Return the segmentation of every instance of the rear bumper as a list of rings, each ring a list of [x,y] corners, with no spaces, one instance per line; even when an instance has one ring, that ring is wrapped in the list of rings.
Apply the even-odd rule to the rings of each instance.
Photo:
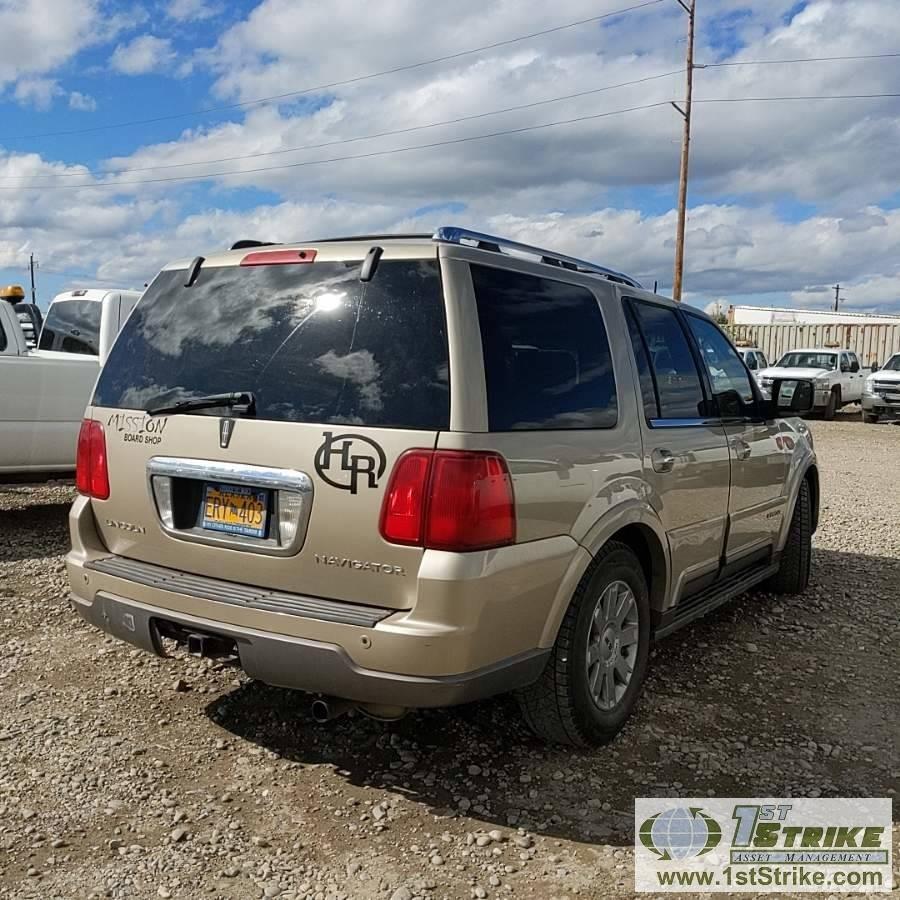
[[[523,686],[537,679],[545,666],[550,650],[534,650],[478,670],[457,675],[437,676],[414,676],[377,671],[357,666],[339,645],[224,624],[220,622],[179,613],[101,592],[90,603],[73,594],[72,605],[87,622],[114,636],[149,652],[164,655],[159,628],[172,624],[188,632],[234,640],[242,669],[250,676],[271,685],[330,695],[358,702],[408,707],[438,707],[470,702]]]
[[[427,551],[416,575],[413,605],[408,610],[376,606],[377,588],[355,603],[274,591],[166,568],[156,563],[111,555],[100,539],[89,500],[78,498],[69,516],[72,548],[66,560],[74,607],[88,623],[150,652],[161,652],[160,634],[173,632],[221,637],[234,642],[242,666],[251,676],[267,683],[369,703],[416,707],[453,705],[504,692],[535,681],[545,666],[555,635],[545,634],[562,595],[567,601],[573,587],[565,577],[588,555],[569,537],[557,537],[480,553],[454,554]]]

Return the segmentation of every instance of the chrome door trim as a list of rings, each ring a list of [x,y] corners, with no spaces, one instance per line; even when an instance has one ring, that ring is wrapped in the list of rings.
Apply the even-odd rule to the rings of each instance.
[[[699,418],[694,418],[650,419],[648,423],[651,428],[674,428],[697,427],[709,427],[722,425],[723,421],[721,418]]]

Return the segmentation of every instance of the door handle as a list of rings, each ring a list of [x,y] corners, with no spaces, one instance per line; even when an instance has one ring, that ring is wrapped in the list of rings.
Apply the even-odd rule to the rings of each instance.
[[[742,439],[735,439],[732,444],[737,460],[745,460],[749,458],[752,452],[752,448],[747,442]]]
[[[666,449],[656,448],[651,452],[651,460],[652,466],[655,472],[660,473],[670,472],[674,467],[676,461],[676,457],[670,450]]]

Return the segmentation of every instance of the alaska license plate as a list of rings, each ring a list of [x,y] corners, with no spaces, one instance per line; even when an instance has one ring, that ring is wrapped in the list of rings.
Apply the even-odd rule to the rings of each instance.
[[[268,491],[252,487],[214,483],[207,483],[204,488],[203,504],[201,525],[203,529],[249,537],[265,538],[268,509]]]

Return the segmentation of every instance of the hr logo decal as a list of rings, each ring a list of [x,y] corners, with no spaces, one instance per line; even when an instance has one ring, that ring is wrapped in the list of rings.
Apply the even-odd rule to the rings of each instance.
[[[376,488],[386,469],[386,458],[383,449],[375,442],[361,435],[355,434],[336,435],[332,432],[323,432],[324,441],[317,451],[314,462],[316,471],[323,481],[336,488],[357,494],[361,480],[363,486],[370,489]]]

